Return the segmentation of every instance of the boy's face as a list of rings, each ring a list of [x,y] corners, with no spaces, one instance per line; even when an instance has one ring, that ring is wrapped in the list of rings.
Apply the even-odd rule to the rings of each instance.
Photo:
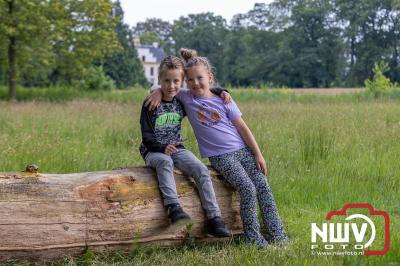
[[[211,74],[205,66],[201,65],[197,65],[188,69],[186,75],[187,84],[192,94],[198,97],[203,97],[209,94],[210,92],[210,83],[212,80],[212,76]]]
[[[182,85],[183,77],[183,70],[181,69],[172,69],[170,70],[165,70],[160,77],[160,80],[159,80],[164,100],[172,100],[172,99],[179,91]]]

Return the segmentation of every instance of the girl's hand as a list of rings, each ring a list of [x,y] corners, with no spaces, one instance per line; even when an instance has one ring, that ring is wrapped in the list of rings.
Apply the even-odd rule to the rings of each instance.
[[[266,176],[268,175],[268,171],[265,160],[262,155],[257,155],[259,156],[255,156],[256,164],[257,168],[262,171],[262,173]]]
[[[157,109],[161,102],[162,98],[162,93],[160,89],[155,89],[157,90],[153,90],[152,94],[147,97],[146,99],[145,106],[148,106],[149,110],[152,111],[156,109]]]
[[[223,100],[224,104],[227,104],[231,102],[232,98],[230,94],[231,93],[229,93],[225,91],[223,91],[220,96]]]
[[[164,154],[165,154],[169,156],[170,156],[174,153],[177,152],[177,148],[174,146],[176,145],[170,144],[165,148]]]

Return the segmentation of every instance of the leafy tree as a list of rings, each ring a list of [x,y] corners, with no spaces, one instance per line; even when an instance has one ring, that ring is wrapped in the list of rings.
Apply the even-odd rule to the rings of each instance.
[[[142,44],[146,44],[150,45],[154,43],[156,43],[164,45],[163,41],[159,35],[158,33],[151,31],[147,31],[140,34],[140,43]]]
[[[50,30],[51,23],[48,18],[49,11],[47,1],[13,0],[1,1],[0,14],[0,36],[2,41],[0,44],[2,51],[7,50],[7,64],[6,68],[7,74],[7,81],[9,89],[9,99],[16,99],[16,86],[19,76],[18,72],[29,71],[28,62],[36,61],[46,64],[51,64],[51,59],[49,59],[48,50],[51,50],[50,41],[52,34]]]
[[[239,14],[235,15],[231,22],[231,30],[225,42],[224,61],[227,69],[224,73],[224,81],[237,85],[258,85],[262,83],[267,83],[277,85],[286,85],[291,84],[292,75],[290,66],[294,58],[286,42],[287,34],[283,32],[288,26],[289,17],[287,17],[286,10],[276,2],[268,4],[255,4],[254,8],[245,14]]]
[[[171,35],[174,43],[173,48],[174,52],[177,53],[181,47],[186,47],[197,50],[200,55],[206,56],[217,69],[217,78],[220,78],[222,73],[224,72],[223,55],[221,52],[223,48],[226,34],[227,36],[228,30],[225,19],[220,16],[214,16],[213,13],[201,13],[199,14],[191,14],[185,17],[181,17],[174,22]]]
[[[140,37],[141,44],[151,44],[155,42],[159,43],[160,47],[162,47],[166,53],[171,53],[172,47],[172,43],[173,45],[171,34],[172,30],[172,26],[169,22],[156,18],[148,18],[145,22],[141,22],[137,23],[135,27],[133,28],[133,32],[136,36]]]
[[[319,0],[315,1],[305,0],[297,1],[281,1],[280,4],[282,9],[290,10],[289,26],[285,31],[287,39],[288,47],[294,56],[290,63],[291,82],[288,86],[301,87],[328,87],[340,81],[336,78],[340,75],[340,68],[344,59],[341,55],[343,49],[343,45],[339,35],[339,31],[335,24],[330,21],[333,8],[328,0]]]
[[[387,5],[385,16],[386,16],[387,24],[388,28],[386,32],[386,38],[389,44],[387,55],[388,54],[389,69],[388,75],[393,81],[400,82],[400,51],[399,53],[400,47],[400,1],[395,1],[389,0],[386,1]]]
[[[399,43],[398,44],[400,22],[399,11],[399,7],[396,1],[390,0],[379,1],[377,0],[365,0],[351,1],[337,0],[334,1],[337,18],[341,25],[344,39],[347,44],[347,51],[349,63],[346,79],[347,84],[353,86],[361,83],[372,74],[371,70],[374,66],[375,62],[381,61],[383,59],[390,63],[391,70],[389,74],[395,81],[399,70],[399,57],[398,53]]]
[[[0,3],[0,25],[1,47],[7,46],[7,63],[9,94],[10,99],[16,99],[16,88],[17,80],[24,76],[29,80],[37,80],[44,79],[54,69],[52,76],[57,78],[61,77],[65,80],[70,82],[73,78],[80,79],[85,75],[85,69],[97,58],[103,57],[106,53],[118,47],[114,30],[115,23],[110,15],[113,4],[110,0],[89,1],[69,0],[55,0],[51,1],[43,0],[5,0]]]
[[[238,82],[245,85],[254,84],[261,82],[298,87],[309,86],[317,87],[324,86],[330,86],[334,83],[338,83],[338,76],[340,76],[340,68],[344,59],[340,55],[343,45],[336,27],[328,21],[333,11],[328,1],[319,1],[276,1],[268,5],[262,4],[255,5],[254,9],[244,14],[236,16],[230,36],[237,35],[234,39],[226,42],[229,47],[237,46],[233,49],[226,49],[226,57],[237,57],[229,64],[232,66],[226,78],[232,80],[235,75],[238,79],[234,83]]]
[[[271,29],[272,31],[276,30],[276,26],[279,24],[277,18],[284,18],[283,14],[277,15],[276,12],[280,12],[284,10],[276,7],[275,3],[265,4],[267,3],[255,3],[254,7],[246,13],[242,14],[236,14],[231,21],[231,26],[233,29],[238,28],[248,28],[252,27],[257,29],[266,31]]]
[[[124,14],[119,1],[116,1],[113,13],[117,20],[116,28],[115,28],[120,46],[121,47],[111,55],[106,57],[103,61],[103,66],[105,73],[115,81],[117,88],[124,88],[138,84],[145,85],[147,82],[144,76],[143,66],[137,56],[137,52],[132,42],[132,33],[128,25],[123,23],[123,18]]]
[[[51,77],[54,82],[65,82],[70,83],[74,80],[80,80],[84,78],[93,62],[113,53],[115,49],[120,48],[116,34],[115,29],[117,21],[116,17],[112,15],[114,4],[110,0],[88,1],[71,0],[65,1],[58,0],[50,2],[50,6],[51,14],[50,18],[53,22],[54,27],[56,31],[56,38],[52,40],[52,45],[56,58],[56,66]]]
[[[278,85],[283,83],[277,73],[279,67],[286,62],[281,62],[279,51],[279,46],[282,40],[282,35],[278,33],[266,31],[261,31],[254,28],[239,28],[231,31],[226,38],[225,45],[223,53],[224,57],[224,66],[223,81],[236,86],[260,85],[262,83],[272,82]]]

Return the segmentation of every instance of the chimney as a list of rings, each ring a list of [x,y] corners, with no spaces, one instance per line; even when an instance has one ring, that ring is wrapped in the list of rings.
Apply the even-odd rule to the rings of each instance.
[[[157,42],[153,42],[152,46],[153,44],[153,47],[158,48],[159,47],[159,43]]]
[[[133,43],[135,47],[136,46],[140,45],[140,38],[137,36],[136,35],[133,39]]]

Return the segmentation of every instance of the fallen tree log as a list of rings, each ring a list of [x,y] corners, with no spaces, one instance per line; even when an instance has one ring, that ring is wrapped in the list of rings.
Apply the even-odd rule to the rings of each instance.
[[[21,173],[0,173],[0,261],[15,259],[38,261],[51,260],[65,256],[79,256],[89,249],[96,251],[103,250],[126,249],[131,247],[133,243],[145,244],[150,243],[164,246],[184,243],[189,238],[204,241],[212,241],[216,239],[206,237],[204,230],[205,217],[194,182],[182,175],[181,171],[175,171],[177,189],[181,204],[186,212],[192,217],[193,226],[184,230],[171,231],[163,205],[154,172],[150,169],[142,167],[131,167],[117,170],[83,173],[61,174]],[[239,212],[239,196],[211,169],[214,188],[223,218],[233,234],[239,234],[243,231]]]

